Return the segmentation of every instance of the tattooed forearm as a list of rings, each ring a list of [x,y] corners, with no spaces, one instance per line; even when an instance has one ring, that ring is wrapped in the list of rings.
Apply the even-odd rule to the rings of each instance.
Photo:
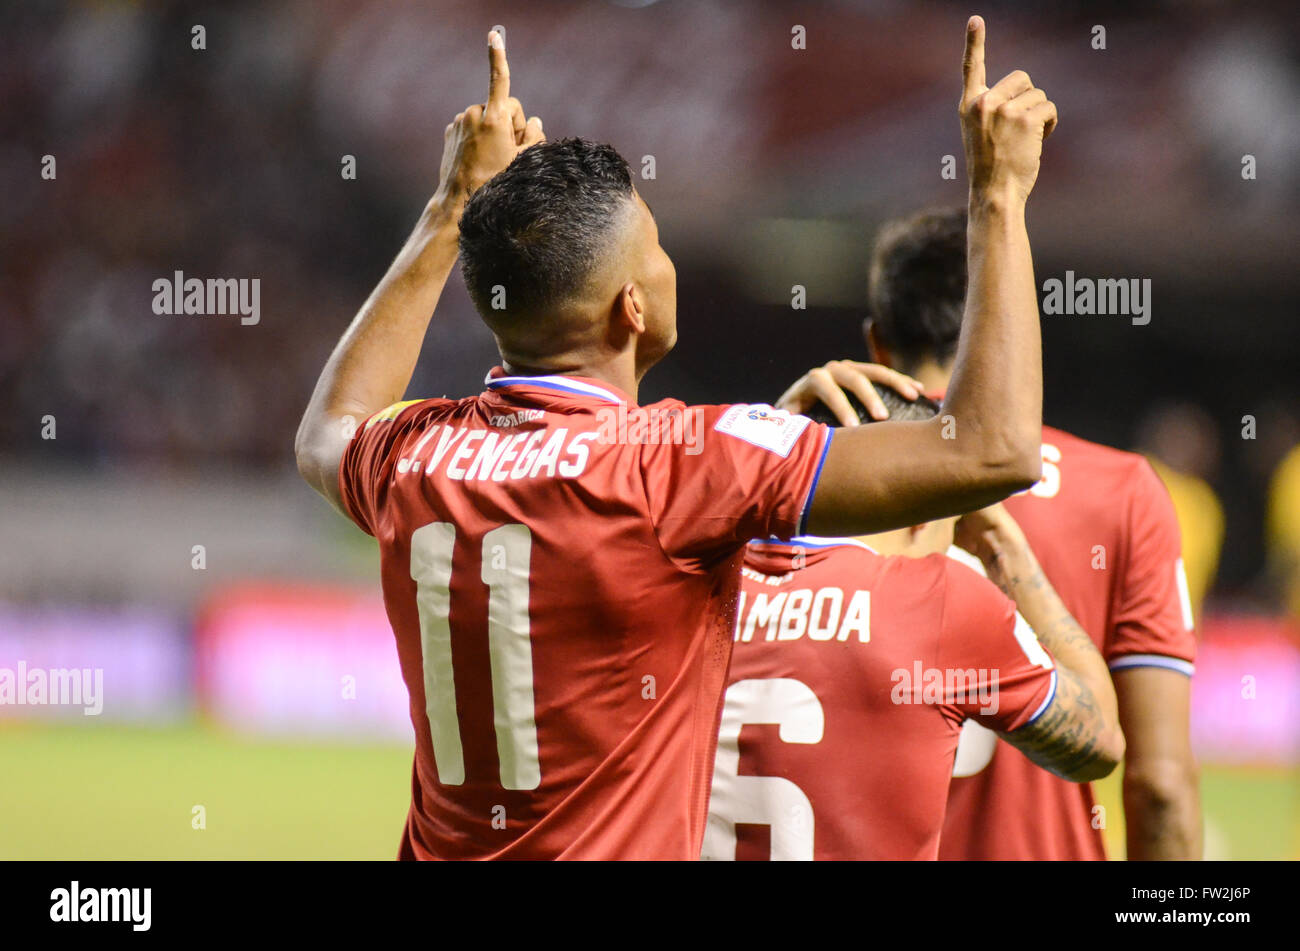
[[[1041,630],[1034,628],[1040,639],[1053,653],[1060,653],[1063,645],[1068,645],[1070,649],[1081,650],[1094,649],[1090,637],[1058,601],[1059,610],[1053,611]]]
[[[1016,602],[1018,609],[1040,640],[1062,665],[1076,673],[1084,686],[1091,685],[1090,692],[1104,689],[1105,701],[1104,710],[1112,721],[1117,721],[1118,713],[1113,690],[1105,664],[1089,636],[1069,612],[1046,577],[1027,544],[1013,544],[1009,542],[998,558],[999,580],[1005,593]]]
[[[1057,695],[1037,721],[1004,737],[1038,765],[1072,781],[1087,781],[1107,775],[1122,757],[1124,742],[1118,726],[1118,710],[1109,672],[1092,640],[1066,608],[1039,565],[1023,534],[1004,525],[989,545],[996,553],[985,562],[990,576],[1017,605],[1019,612],[1057,662]]]
[[[1013,732],[1000,734],[1036,764],[1065,779],[1075,781],[1088,781],[1108,775],[1116,764],[1116,758],[1101,747],[1099,740],[1107,731],[1107,722],[1089,687],[1068,670],[1059,670],[1056,697],[1038,721]]]

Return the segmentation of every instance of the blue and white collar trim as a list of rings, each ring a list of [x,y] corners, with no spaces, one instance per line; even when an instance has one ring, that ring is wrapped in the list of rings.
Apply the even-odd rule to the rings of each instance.
[[[616,404],[622,404],[626,401],[611,391],[601,387],[572,378],[558,375],[536,376],[511,376],[493,377],[489,375],[484,382],[489,389],[498,389],[513,385],[525,385],[597,398]]]
[[[806,535],[800,535],[792,538],[788,541],[783,541],[776,539],[755,539],[753,543],[765,545],[792,545],[804,548],[823,549],[846,546],[855,546],[870,552],[878,554],[875,550],[858,539],[850,537],[826,537]]]

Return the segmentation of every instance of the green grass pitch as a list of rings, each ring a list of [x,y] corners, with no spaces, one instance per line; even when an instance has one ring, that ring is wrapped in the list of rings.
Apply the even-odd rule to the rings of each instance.
[[[0,859],[393,859],[409,797],[411,755],[409,747],[251,739],[199,724],[159,729],[99,725],[0,724]],[[1295,774],[1279,770],[1202,766],[1202,795],[1207,824],[1207,857],[1237,859],[1300,858],[1300,797]],[[1121,823],[1107,829],[1113,855],[1122,841]],[[204,806],[206,829],[192,828],[193,807]],[[1118,788],[1113,782],[1099,791],[1105,804]]]

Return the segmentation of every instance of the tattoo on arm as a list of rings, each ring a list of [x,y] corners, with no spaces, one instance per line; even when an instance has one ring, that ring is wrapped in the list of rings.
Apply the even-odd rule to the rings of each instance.
[[[1090,689],[1072,673],[1058,667],[1056,694],[1046,711],[1033,723],[1001,736],[1027,756],[1035,764],[1069,781],[1080,775],[1087,775],[1105,758],[1096,743],[1106,727],[1103,715]]]
[[[1057,692],[1047,710],[1034,723],[1002,736],[1036,764],[1066,779],[1076,782],[1107,775],[1115,764],[1105,738],[1114,713],[1108,714],[1089,684],[1098,682],[1087,677],[1090,670],[1106,677],[1104,664],[1093,642],[1063,604],[1033,556],[998,558],[995,579],[1006,595],[1013,599],[1043,645],[1057,658]]]

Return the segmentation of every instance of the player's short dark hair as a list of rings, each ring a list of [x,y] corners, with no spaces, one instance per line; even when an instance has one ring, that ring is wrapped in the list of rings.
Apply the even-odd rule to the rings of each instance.
[[[927,420],[939,414],[940,404],[929,398],[922,395],[915,401],[908,400],[891,387],[883,384],[876,383],[872,385],[888,411],[890,421],[908,421]],[[841,425],[838,419],[823,403],[819,402],[803,414],[817,422],[832,426]],[[864,406],[854,394],[844,391],[850,404],[862,423],[880,422],[872,417]]]
[[[928,358],[944,366],[955,357],[961,327],[967,281],[967,211],[962,207],[929,210],[887,223],[879,233],[869,265],[869,316],[882,344],[895,354],[903,369],[912,369]]]
[[[459,246],[465,283],[479,313],[490,319],[539,315],[577,296],[606,247],[620,209],[634,194],[629,164],[613,147],[577,138],[566,138],[529,147],[470,197],[460,221]],[[505,288],[504,307],[493,307],[495,286]]]

